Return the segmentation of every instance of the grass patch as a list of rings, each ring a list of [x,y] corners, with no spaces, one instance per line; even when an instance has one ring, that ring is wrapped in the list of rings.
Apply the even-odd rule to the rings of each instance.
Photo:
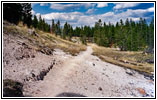
[[[55,35],[47,33],[45,33],[40,36],[43,37],[46,41],[46,43],[50,44],[48,43],[53,43],[53,46],[56,48],[62,49],[64,52],[67,52],[74,56],[75,55],[76,55],[81,51],[85,51],[86,50],[86,46],[85,45],[73,43],[73,42],[62,39],[60,37],[56,37]]]
[[[150,64],[145,61],[147,59],[153,57],[153,55],[151,54],[144,54],[141,52],[124,51],[120,51],[115,49],[116,48],[109,48],[98,46],[94,44],[95,45],[91,44],[90,45],[92,46],[94,53],[93,51],[93,55],[95,55],[99,57],[101,59],[107,62],[117,65],[124,67],[130,68],[136,70],[136,71],[145,72],[149,74],[151,74],[151,72],[154,72],[154,64]]]

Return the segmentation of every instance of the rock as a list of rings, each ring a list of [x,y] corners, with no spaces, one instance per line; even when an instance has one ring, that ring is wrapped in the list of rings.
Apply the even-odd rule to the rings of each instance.
[[[141,73],[145,76],[143,77],[146,78],[146,79],[154,81],[154,74],[149,75],[146,73]]]
[[[146,91],[142,88],[137,88],[138,92],[143,96],[146,96]]]
[[[99,86],[98,90],[102,91],[102,88],[100,87]]]
[[[35,74],[33,73],[31,73],[33,78],[34,76],[35,78]]]
[[[143,54],[147,53],[154,54],[154,48],[148,47],[150,48],[148,48],[145,50],[144,50]]]
[[[53,55],[53,52],[54,50],[50,48],[46,47],[41,47],[41,50],[38,50],[42,53],[48,55]]]
[[[40,75],[37,75],[37,79],[39,82],[40,78]]]
[[[20,47],[15,51],[14,56],[16,59],[17,60],[21,60],[25,58],[29,58],[33,55],[35,55],[33,53],[35,52],[31,49],[27,47],[26,49],[26,45],[22,47]]]
[[[94,62],[93,65],[94,66],[95,66]]]
[[[133,70],[127,69],[126,70],[126,74],[133,76],[135,73]]]
[[[134,85],[134,83],[133,82],[129,82],[130,85]]]
[[[9,61],[7,59],[6,64],[9,64]]]
[[[6,97],[23,97],[23,91],[22,93],[23,85],[23,84],[19,82],[8,79],[4,80],[3,81],[3,96]]]
[[[145,60],[148,64],[149,63],[153,64],[154,62],[154,58],[150,58],[152,59],[147,59]]]
[[[31,58],[35,58],[35,55],[31,55]]]
[[[33,35],[39,37],[39,36],[35,31],[34,29],[28,29],[28,33],[31,35]]]
[[[22,45],[24,48],[28,48],[28,45],[27,44],[23,42]]]

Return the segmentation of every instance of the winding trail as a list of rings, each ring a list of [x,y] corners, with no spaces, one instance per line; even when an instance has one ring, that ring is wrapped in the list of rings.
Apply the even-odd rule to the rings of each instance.
[[[77,56],[66,57],[63,55],[58,56],[61,60],[62,58],[62,63],[60,63],[52,68],[49,73],[45,76],[43,81],[40,81],[30,88],[35,91],[32,94],[32,96],[41,97],[46,97],[67,96],[78,96],[99,97],[138,97],[145,96],[146,94],[142,94],[137,90],[141,88],[144,89],[148,96],[153,96],[154,87],[154,83],[149,80],[145,79],[144,76],[136,72],[133,76],[126,74],[127,69],[111,64],[102,61],[97,57],[92,55],[93,49],[89,46],[88,46],[86,51],[82,52]],[[61,51],[57,51],[59,52],[55,55],[60,54]]]

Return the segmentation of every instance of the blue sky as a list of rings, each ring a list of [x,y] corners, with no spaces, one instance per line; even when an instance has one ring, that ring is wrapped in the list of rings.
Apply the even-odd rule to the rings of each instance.
[[[150,20],[154,17],[154,3],[114,3],[101,2],[97,3],[32,3],[32,13],[33,15],[37,15],[38,18],[39,16],[39,15],[46,20],[46,22],[50,24],[51,26],[51,20],[54,19],[55,21],[60,20],[61,24],[62,27],[66,21],[74,27],[79,26],[89,25],[90,26],[94,26],[95,22],[99,20],[100,19],[104,22],[108,23],[110,22],[114,24],[121,19],[126,20],[126,18],[130,18],[135,21],[138,21],[140,17],[145,18],[149,24]]]

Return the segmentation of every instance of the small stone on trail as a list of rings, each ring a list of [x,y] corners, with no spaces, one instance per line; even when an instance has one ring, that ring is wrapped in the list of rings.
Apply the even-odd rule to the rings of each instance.
[[[138,92],[142,95],[145,96],[146,95],[146,91],[142,88],[137,88]]]
[[[35,58],[35,55],[31,55],[32,58]]]
[[[101,87],[97,88],[101,91],[102,91],[102,88]]]
[[[91,85],[95,85],[93,82]]]
[[[94,66],[95,66],[94,62],[93,65]]]
[[[109,77],[107,74],[106,77]]]
[[[126,72],[126,74],[133,76],[135,73],[133,70],[127,69]]]

